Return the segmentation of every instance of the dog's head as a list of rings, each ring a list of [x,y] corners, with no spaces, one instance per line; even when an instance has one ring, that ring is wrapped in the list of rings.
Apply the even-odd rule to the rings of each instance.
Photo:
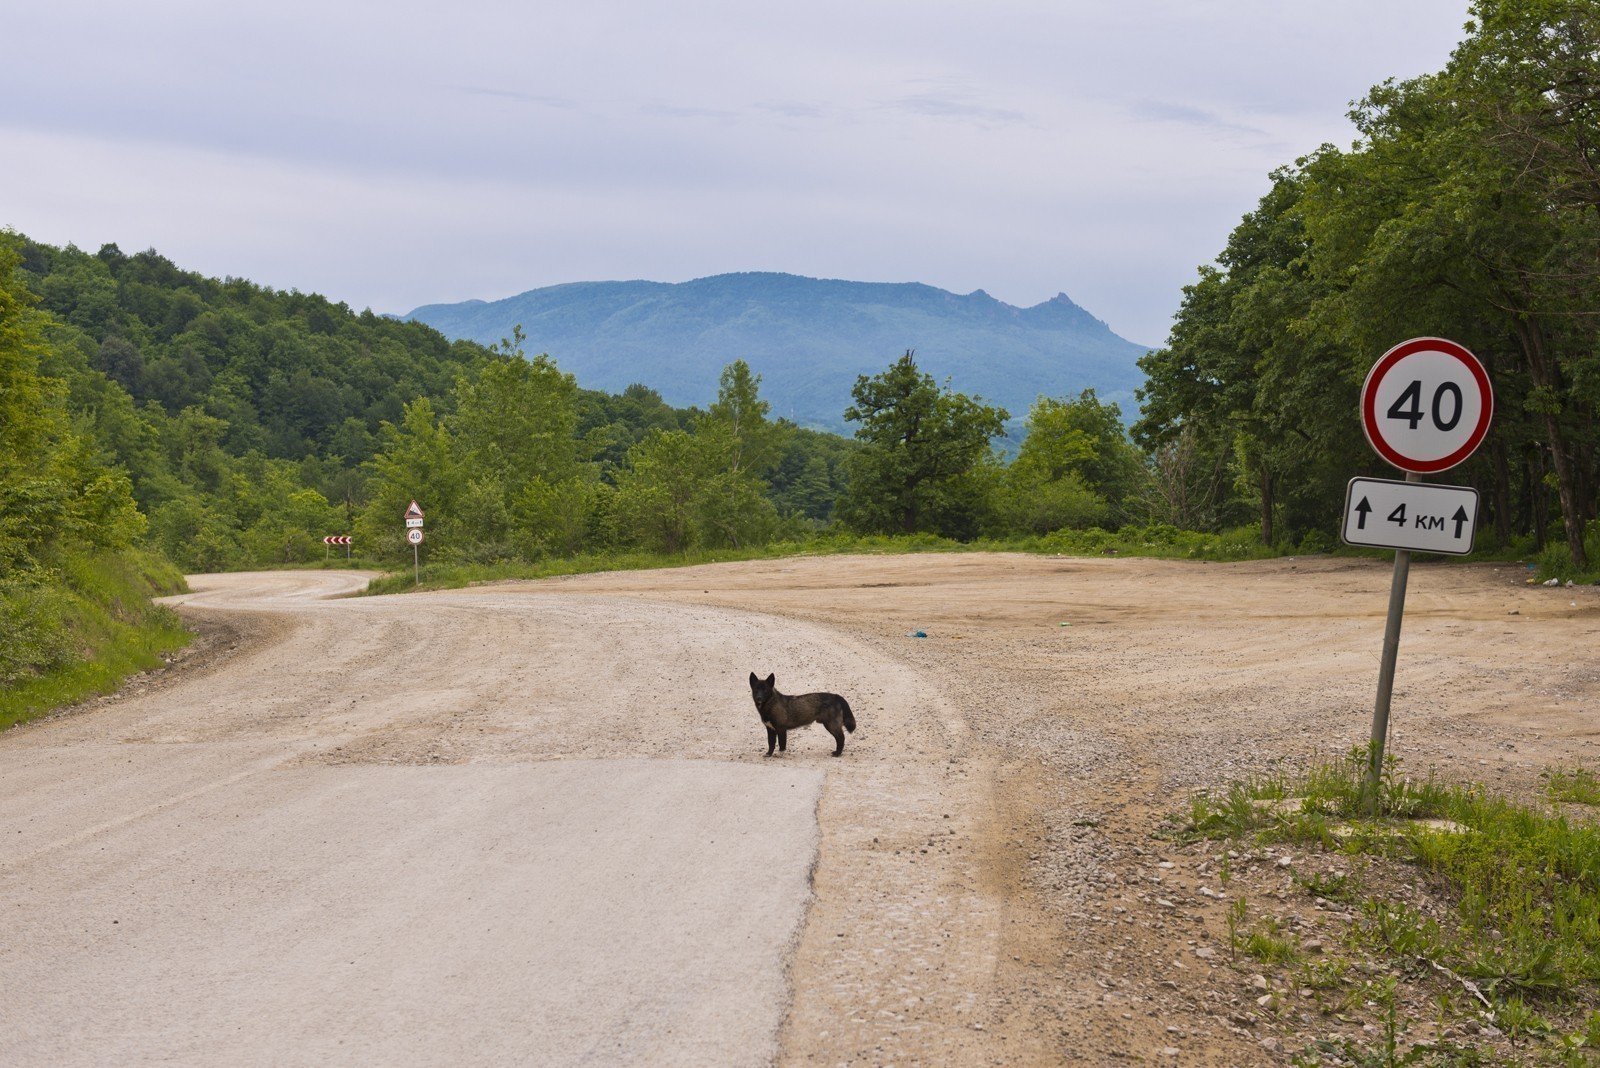
[[[775,674],[769,674],[766,679],[760,679],[752,672],[749,676],[749,681],[755,706],[759,709],[762,705],[775,691]]]

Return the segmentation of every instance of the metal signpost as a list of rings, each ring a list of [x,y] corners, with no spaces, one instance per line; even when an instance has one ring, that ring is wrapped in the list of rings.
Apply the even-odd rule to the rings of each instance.
[[[1381,776],[1411,551],[1470,554],[1478,510],[1478,494],[1470,488],[1422,483],[1419,476],[1446,471],[1467,459],[1485,439],[1493,414],[1493,395],[1489,377],[1479,361],[1462,345],[1440,338],[1422,337],[1403,342],[1386,352],[1369,372],[1361,390],[1360,411],[1367,440],[1384,460],[1408,474],[1404,482],[1357,477],[1349,485],[1341,534],[1348,544],[1394,548],[1396,552],[1370,744],[1369,786],[1375,799]]]
[[[419,545],[424,541],[424,514],[417,501],[412,499],[404,515],[407,540],[413,548],[414,568],[414,585],[420,585]]]

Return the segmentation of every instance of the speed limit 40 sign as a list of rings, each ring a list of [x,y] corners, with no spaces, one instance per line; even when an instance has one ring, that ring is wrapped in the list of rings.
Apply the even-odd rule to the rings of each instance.
[[[1479,447],[1488,431],[1493,412],[1493,394],[1488,375],[1479,361],[1463,345],[1441,338],[1425,337],[1408,340],[1387,351],[1370,370],[1362,389],[1360,407],[1366,437],[1381,457],[1400,470],[1425,475],[1445,471],[1463,462]]]

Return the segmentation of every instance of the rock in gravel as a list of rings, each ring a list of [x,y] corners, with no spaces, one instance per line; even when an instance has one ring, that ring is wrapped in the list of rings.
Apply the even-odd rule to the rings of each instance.
[[[1205,960],[1210,960],[1216,957],[1216,952],[1214,948],[1207,946],[1201,946],[1194,949],[1194,955],[1198,958]]]

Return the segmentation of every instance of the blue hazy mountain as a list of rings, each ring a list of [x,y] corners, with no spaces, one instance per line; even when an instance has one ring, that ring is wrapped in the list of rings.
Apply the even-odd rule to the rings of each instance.
[[[1020,421],[1037,395],[1067,396],[1091,387],[1132,414],[1134,389],[1143,381],[1135,362],[1147,349],[1122,338],[1064,294],[1032,307],[1016,308],[979,291],[963,296],[926,285],[825,280],[778,273],[731,273],[680,283],[637,281],[572,283],[536,289],[505,299],[422,306],[407,315],[450,336],[488,343],[510,336],[516,323],[523,325],[527,353],[547,352],[585,387],[618,392],[634,382],[651,386],[673,405],[704,405],[714,398],[721,367],[741,357],[763,378],[762,390],[774,413],[808,426],[840,429],[856,376],[880,372],[907,349],[915,349],[921,366],[941,381],[948,376],[956,389],[1004,406]]]

